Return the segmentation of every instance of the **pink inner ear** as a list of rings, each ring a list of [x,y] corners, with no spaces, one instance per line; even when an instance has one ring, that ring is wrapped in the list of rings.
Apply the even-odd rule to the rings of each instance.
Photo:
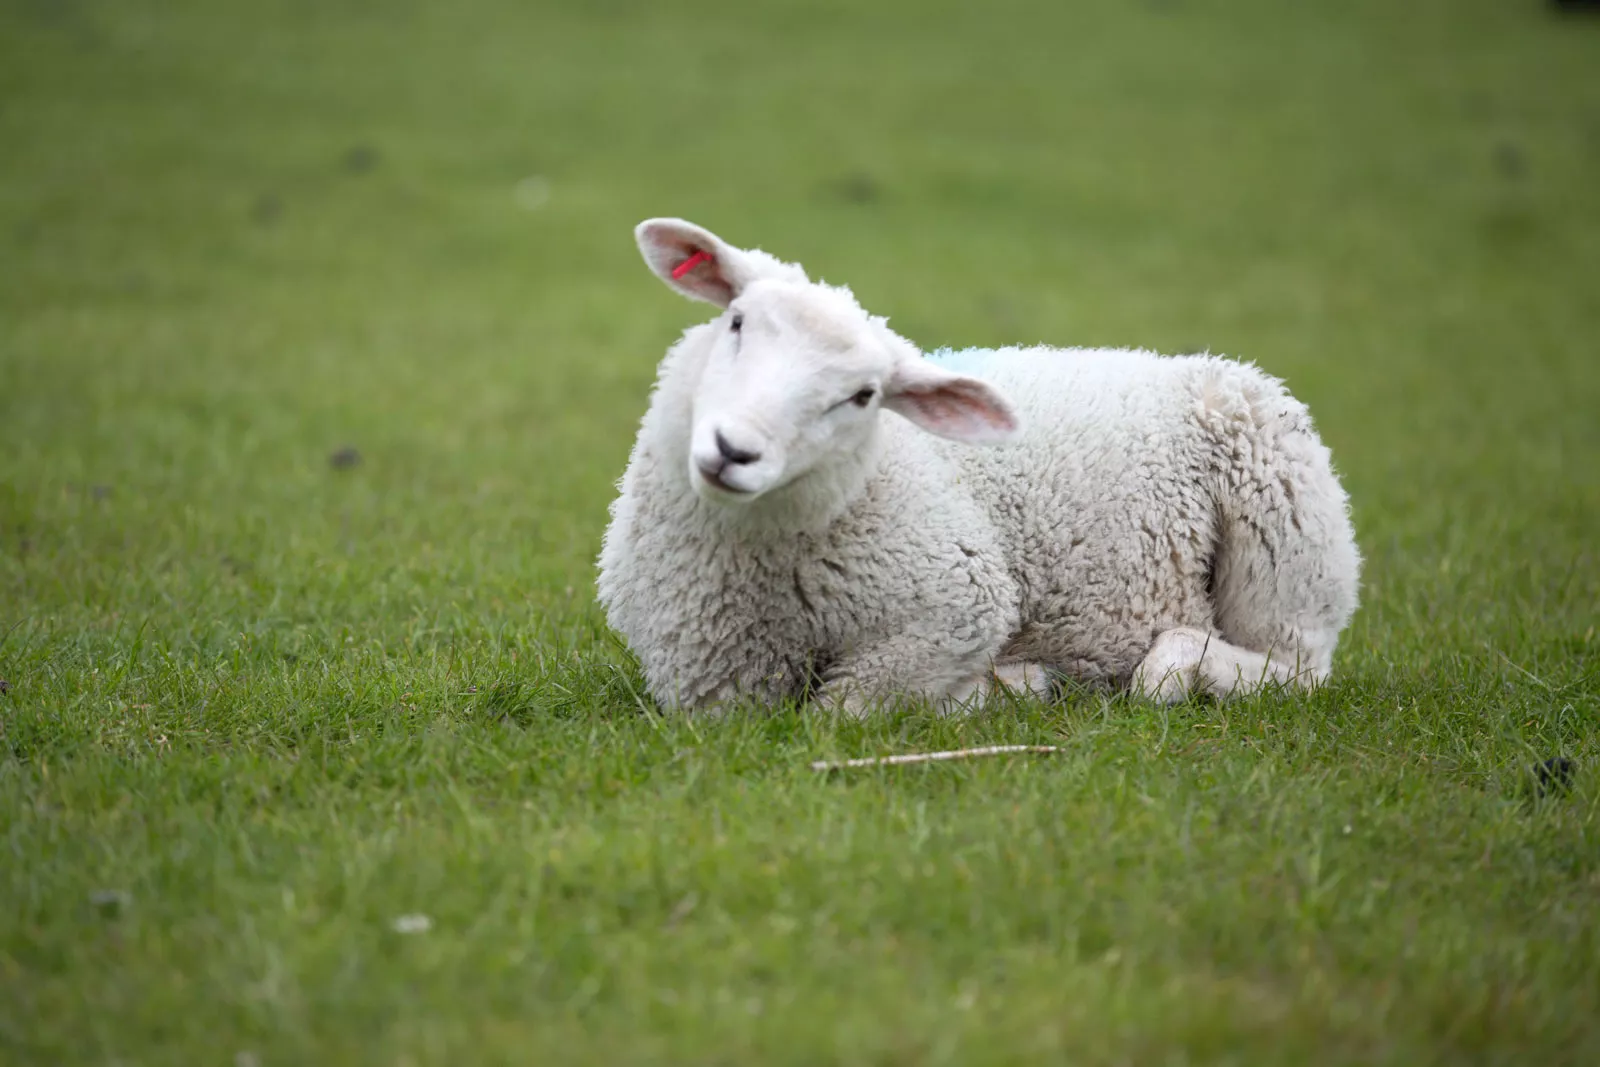
[[[1008,439],[1018,428],[1016,419],[1008,407],[994,402],[987,390],[972,383],[957,380],[938,383],[920,383],[886,397],[886,405],[906,415],[927,430],[957,440],[979,443],[996,443]]]
[[[974,395],[964,390],[948,386],[925,392],[910,392],[905,397],[920,410],[929,421],[944,429],[957,430],[982,426],[1001,432],[1008,432],[1014,429],[1014,423],[1007,413],[995,409],[980,395]]]
[[[703,250],[697,250],[688,258],[674,267],[671,273],[673,280],[680,280],[702,262],[714,262],[714,256]]]

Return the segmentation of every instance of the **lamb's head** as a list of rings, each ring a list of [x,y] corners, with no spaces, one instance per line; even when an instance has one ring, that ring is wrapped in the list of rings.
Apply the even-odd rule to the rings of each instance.
[[[1007,400],[984,381],[946,372],[923,358],[918,349],[861,308],[848,290],[810,282],[800,268],[758,251],[734,248],[698,226],[676,219],[651,219],[639,225],[635,237],[648,265],[671,289],[724,309],[699,343],[707,345],[693,388],[686,477],[702,499],[742,505],[806,479],[846,486],[872,453],[882,409],[887,409],[940,436],[976,444],[1006,442],[1017,432],[1017,418]]]

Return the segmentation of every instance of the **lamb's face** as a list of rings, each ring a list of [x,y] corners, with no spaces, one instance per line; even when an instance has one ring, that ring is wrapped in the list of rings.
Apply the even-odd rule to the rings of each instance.
[[[634,231],[644,260],[666,284],[684,296],[722,307],[694,383],[686,473],[696,493],[709,501],[744,506],[800,480],[845,492],[868,463],[882,407],[894,411],[927,431],[959,441],[999,444],[1017,433],[1017,419],[1008,402],[984,381],[946,372],[921,357],[920,351],[863,310],[847,290],[810,282],[802,269],[758,251],[735,248],[702,228],[678,219],[651,219]]]
[[[706,500],[745,504],[824,467],[837,475],[866,460],[886,385],[906,344],[868,316],[846,292],[808,283],[760,281],[744,289],[720,318],[694,395],[687,474],[694,488]]]

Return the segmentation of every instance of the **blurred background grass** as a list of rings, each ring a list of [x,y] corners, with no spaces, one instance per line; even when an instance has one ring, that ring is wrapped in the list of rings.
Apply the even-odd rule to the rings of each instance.
[[[635,220],[678,213],[842,281],[923,346],[1039,342],[1222,351],[1262,363],[1310,402],[1352,486],[1365,544],[1381,561],[1392,542],[1437,555],[1485,550],[1556,556],[1596,520],[1599,377],[1593,369],[1600,239],[1600,87],[1596,25],[1534,4],[1370,3],[1288,14],[1272,3],[916,4],[661,5],[648,3],[129,5],[8,1],[0,10],[0,220],[8,247],[1,285],[6,517],[45,556],[72,538],[132,534],[215,556],[245,537],[255,549],[321,555],[347,542],[411,568],[422,545],[445,545],[464,586],[587,586],[595,540],[658,354],[695,313],[649,282],[628,240]],[[63,484],[111,487],[117,518],[98,526],[61,520],[89,501],[62,498]],[[352,443],[367,461],[353,478],[329,480],[326,453]]]
[[[762,868],[716,870],[750,899],[703,903],[682,948],[639,933],[632,914],[675,925],[685,886],[611,888],[619,869],[704,860],[700,813],[716,804],[755,853],[854,812],[864,843],[800,856],[799,902],[823,908],[883,848],[882,895],[815,952],[842,968],[858,930],[885,962],[853,973],[854,1008],[815,973],[792,987],[852,1031],[830,1046],[800,1021],[664,1034],[660,1006],[582,1038],[595,1060],[710,1049],[940,1059],[992,1036],[946,1045],[946,977],[985,960],[982,942],[935,940],[958,961],[902,953],[944,921],[893,857],[933,803],[935,843],[1009,832],[1130,896],[1107,928],[1132,960],[1181,918],[1178,959],[1102,981],[1045,947],[1015,852],[975,859],[996,949],[1022,953],[1010,1022],[1030,1025],[1061,1009],[1055,982],[1140,1038],[1093,1031],[1085,1056],[1223,1055],[1244,1034],[1277,1033],[1257,1053],[1418,1061],[1399,1017],[1465,1055],[1477,1040],[1559,1056],[1593,1004],[1594,944],[1570,941],[1592,904],[1592,802],[1537,841],[1495,798],[1533,754],[1594,751],[1600,508],[1600,22],[1528,0],[1288,5],[1252,0],[999,3],[266,2],[0,0],[0,656],[11,896],[19,904],[0,978],[36,990],[28,1023],[55,1050],[206,1037],[184,977],[206,972],[229,1005],[229,951],[357,1014],[350,1028],[299,1004],[305,1051],[371,1059],[365,1035],[406,1004],[412,1051],[520,1048],[506,986],[488,986],[485,1025],[461,991],[516,931],[519,840],[544,855],[550,828],[496,807],[519,790],[576,827],[591,868],[557,867],[573,902],[526,904],[546,922],[592,922],[626,948],[618,969],[710,974],[685,997],[803,963],[799,949],[740,948],[730,930],[771,904]],[[682,215],[843,284],[923,347],[1042,342],[1224,352],[1261,363],[1309,403],[1348,483],[1368,564],[1365,600],[1322,703],[1266,707],[1248,746],[1176,750],[1178,726],[1131,711],[1084,735],[1085,765],[1060,777],[981,778],[997,806],[970,814],[938,784],[822,797],[752,768],[837,746],[971,740],[927,724],[838,737],[791,720],[708,733],[703,779],[677,777],[692,726],[659,737],[622,714],[633,690],[592,603],[593,555],[659,356],[701,314],[648,277],[630,241],[638,219]],[[1291,843],[1370,791],[1399,806],[1363,872],[1404,865],[1416,826],[1443,836],[1414,855],[1415,911],[1334,899],[1319,919],[1277,872]],[[1118,858],[1163,855],[1198,795],[1250,809],[1267,773],[1283,834],[1215,837],[1207,863],[1240,879],[1233,897],[1182,884],[1181,863],[1135,879]],[[472,939],[411,962],[384,955],[366,921],[407,878],[453,885],[460,917],[503,889]],[[69,901],[142,870],[172,903],[128,953],[85,940]],[[1419,920],[1433,949],[1397,994],[1371,973]],[[1482,832],[1527,863],[1491,886],[1454,873]],[[278,875],[333,916],[315,931],[272,926]],[[185,926],[194,900],[221,901],[281,941]],[[415,805],[414,842],[393,859],[378,802]],[[1327,941],[1329,978],[1275,922],[1278,907]],[[574,941],[582,966],[547,957],[546,991],[585,983],[595,946]],[[282,800],[271,834],[224,783],[236,779]],[[1275,984],[1299,990],[1279,1031],[1254,1014]],[[1044,867],[1057,915],[1090,906]],[[372,971],[414,983],[333,995]],[[578,1007],[539,1034],[579,1040]],[[1335,1056],[1326,1041],[1357,1018],[1367,1027]],[[1017,740],[1066,727],[1025,718]],[[1123,838],[1073,836],[1104,818]]]

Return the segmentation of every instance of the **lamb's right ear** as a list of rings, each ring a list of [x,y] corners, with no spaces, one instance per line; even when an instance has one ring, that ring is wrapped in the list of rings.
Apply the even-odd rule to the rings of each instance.
[[[735,248],[703,228],[681,219],[657,218],[644,221],[635,228],[635,239],[649,268],[670,287],[687,297],[726,307],[751,283],[761,278],[776,278],[804,282],[807,277],[799,267],[782,262],[763,252]]]
[[[953,440],[975,444],[1002,444],[1015,439],[1021,428],[1019,415],[1005,396],[983,379],[948,372],[913,350],[911,355],[901,354],[884,386],[883,407],[898,413],[928,432]]]

